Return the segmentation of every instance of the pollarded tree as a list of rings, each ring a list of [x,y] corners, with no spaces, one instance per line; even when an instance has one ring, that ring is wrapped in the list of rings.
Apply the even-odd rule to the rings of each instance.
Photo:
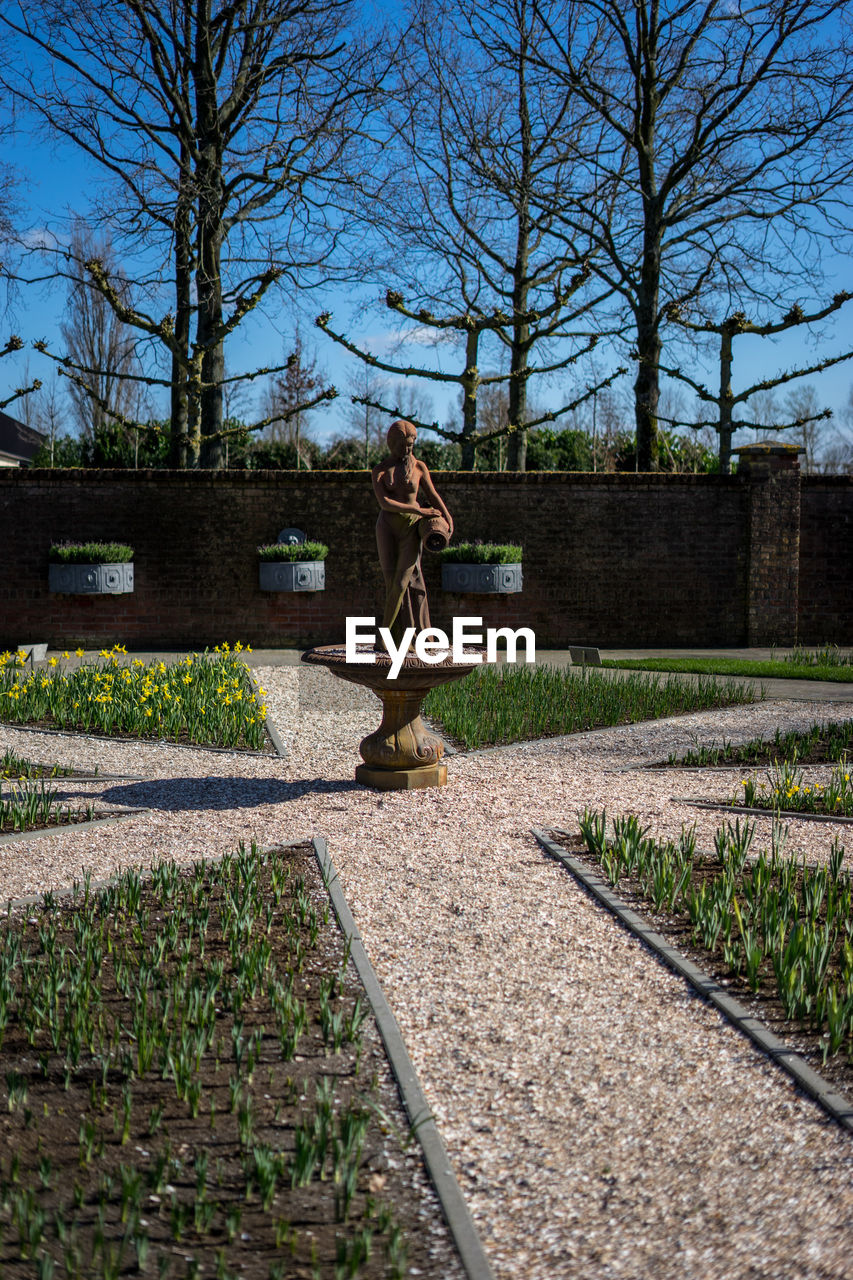
[[[461,335],[464,341],[461,368],[454,372],[433,369],[426,365],[396,364],[374,355],[331,327],[331,316],[325,312],[316,319],[317,326],[335,342],[357,357],[370,368],[400,378],[416,378],[446,386],[459,385],[462,405],[462,430],[410,417],[418,429],[434,432],[446,440],[460,444],[462,470],[473,470],[477,446],[498,436],[507,436],[511,442],[519,436],[517,421],[511,418],[514,406],[512,394],[513,373],[480,374],[478,353],[482,336],[510,324],[510,318],[502,313],[490,316],[478,316],[469,314],[437,316],[424,309],[412,313],[399,294],[389,293],[385,303],[391,310],[416,323],[419,329],[431,329],[441,334]],[[478,426],[477,404],[480,391],[503,385],[509,386],[507,422],[485,430]],[[625,369],[619,368],[596,385],[580,392],[572,401],[555,409],[548,410],[531,420],[525,415],[523,434],[531,428],[570,412],[613,382]],[[352,401],[395,417],[407,416],[398,402],[392,405],[389,397],[379,402],[367,396],[354,396]],[[556,367],[565,368],[586,352],[579,351],[562,358]],[[509,469],[524,469],[524,458],[516,454],[507,463]],[[527,369],[524,384],[534,371]]]
[[[384,283],[386,305],[408,323],[432,334],[437,350],[453,346],[454,373],[438,367],[396,365],[391,371],[461,386],[463,405],[461,443],[463,468],[474,466],[477,391],[496,379],[480,371],[505,366],[510,408],[509,437],[510,467],[524,470],[528,387],[532,378],[564,379],[567,369],[595,343],[600,327],[591,323],[590,313],[606,289],[591,289],[586,241],[557,229],[553,208],[567,191],[576,191],[560,139],[574,118],[573,95],[541,74],[528,55],[539,24],[535,0],[417,0],[406,40],[406,54],[385,106],[389,139],[361,214],[369,249]]]
[[[156,341],[170,362],[169,376],[150,379],[171,388],[175,463],[219,465],[223,432],[224,342],[280,278],[295,286],[329,257],[337,235],[337,191],[353,180],[351,143],[374,99],[373,49],[357,30],[353,0],[30,0],[4,9],[1,20],[19,42],[17,60],[6,65],[2,79],[7,90],[53,134],[72,141],[112,179],[94,211],[95,220],[111,229],[116,250],[142,248],[134,270],[122,262],[130,284],[121,288],[104,262],[94,255],[82,263],[67,254],[65,271],[103,295],[121,321]]]
[[[551,74],[587,108],[587,132],[578,138],[565,134],[567,153],[576,155],[576,175],[583,188],[576,199],[556,209],[571,235],[588,235],[595,250],[590,262],[603,281],[621,296],[632,317],[636,359],[635,412],[640,469],[651,469],[655,452],[661,357],[667,314],[672,307],[706,306],[742,311],[757,295],[780,302],[814,276],[821,236],[849,227],[849,193],[853,167],[850,114],[853,109],[853,54],[849,30],[850,0],[776,0],[771,4],[746,6],[711,0],[564,0],[549,13],[540,8],[544,32],[531,52],[543,74]],[[582,193],[592,180],[599,199],[589,202]]]
[[[736,409],[757,396],[793,381],[806,377],[853,358],[853,350],[818,361],[810,365],[783,371],[754,383],[735,394],[732,385],[735,337],[747,334],[763,337],[777,336],[793,328],[818,324],[853,298],[853,294],[840,292],[825,306],[807,315],[797,303],[780,320],[763,323],[750,320],[742,311],[736,311],[721,322],[689,320],[675,304],[669,308],[668,318],[696,335],[716,335],[719,339],[719,389],[714,393],[680,367],[660,366],[661,371],[691,387],[702,403],[716,407],[716,418],[688,423],[672,421],[672,425],[697,427],[710,426],[718,433],[720,470],[725,475],[731,470],[732,434],[739,429],[762,429],[766,424],[734,416]],[[831,416],[830,410],[808,411],[804,402],[790,420],[774,424],[777,430],[806,429],[809,425]]]

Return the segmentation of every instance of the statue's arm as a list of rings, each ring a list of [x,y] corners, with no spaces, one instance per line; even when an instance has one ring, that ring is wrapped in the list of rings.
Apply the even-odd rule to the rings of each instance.
[[[454,527],[453,520],[448,508],[436,490],[425,462],[420,462],[421,474],[421,485],[428,499],[440,512],[447,522],[452,536]]]

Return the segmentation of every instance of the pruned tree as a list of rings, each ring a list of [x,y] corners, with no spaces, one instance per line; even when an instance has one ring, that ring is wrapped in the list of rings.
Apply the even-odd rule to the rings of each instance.
[[[586,244],[554,231],[555,219],[551,208],[571,181],[559,139],[572,117],[572,94],[551,85],[530,63],[527,50],[538,21],[534,0],[416,0],[406,42],[406,53],[386,108],[390,137],[361,215],[371,253],[379,262],[386,304],[404,323],[402,333],[431,332],[438,357],[432,365],[405,366],[409,375],[460,386],[463,408],[460,442],[463,468],[473,467],[478,392],[492,380],[480,370],[504,366],[510,404],[510,466],[524,469],[529,381],[558,378],[594,345],[600,330],[589,318],[604,289],[591,290]],[[448,374],[444,351],[452,346],[455,372]]]
[[[719,339],[719,383],[717,392],[713,392],[679,367],[660,366],[661,371],[691,387],[703,404],[712,405],[716,408],[716,419],[703,419],[689,424],[668,419],[673,426],[712,426],[719,435],[720,471],[727,475],[731,468],[732,436],[737,429],[763,429],[764,423],[734,416],[737,407],[755,399],[758,394],[771,391],[792,381],[809,376],[853,358],[853,349],[839,355],[825,358],[803,367],[788,370],[758,381],[735,393],[732,386],[735,337],[749,334],[765,338],[779,335],[793,328],[818,324],[853,298],[853,294],[838,292],[827,306],[808,314],[796,303],[780,320],[763,323],[752,321],[741,311],[734,312],[721,322],[689,320],[675,303],[668,308],[668,318],[695,335],[716,335]],[[805,402],[789,422],[776,422],[776,430],[800,430],[832,415],[829,409],[806,411]]]
[[[267,439],[292,442],[295,448],[297,470],[311,465],[302,448],[312,410],[336,397],[337,389],[326,384],[324,376],[318,367],[316,353],[308,349],[297,324],[293,349],[287,358],[283,373],[271,377],[267,390],[265,405]]]
[[[142,369],[136,353],[136,333],[122,321],[101,292],[90,285],[78,280],[69,282],[64,313],[60,326],[65,351],[76,368],[92,370],[85,381],[70,381],[70,397],[75,425],[82,436],[93,438],[115,429],[119,418],[133,419],[141,416],[144,388],[139,379]],[[83,225],[77,225],[72,233],[71,251],[79,262],[96,257],[105,264],[116,284],[121,289],[121,272],[114,267],[112,250],[108,238],[97,239]]]
[[[473,470],[477,445],[498,435],[517,439],[519,427],[512,415],[519,402],[512,394],[512,388],[518,384],[511,371],[506,373],[481,374],[479,366],[480,341],[483,335],[502,329],[509,323],[509,316],[499,312],[489,316],[462,314],[439,317],[424,308],[416,312],[407,307],[401,295],[390,291],[385,301],[388,308],[416,323],[419,329],[427,328],[443,335],[460,335],[464,340],[463,365],[455,372],[437,370],[426,365],[395,364],[374,355],[332,328],[330,313],[324,313],[317,317],[316,325],[333,340],[371,368],[401,378],[416,378],[446,386],[459,385],[462,405],[462,429],[412,419],[419,429],[431,431],[460,445],[462,470]],[[509,387],[507,422],[497,428],[479,429],[477,419],[477,401],[480,390],[502,384]],[[556,409],[550,409],[531,420],[525,411],[524,431],[546,422],[551,422],[574,409],[611,383],[625,371],[621,367],[592,387],[588,387],[572,400]],[[404,416],[399,404],[373,400],[368,396],[356,396],[354,401],[395,417]],[[592,347],[588,346],[560,359],[551,369],[564,368],[576,361]],[[511,469],[523,469],[523,459],[516,450],[506,465]],[[524,379],[525,387],[534,370],[527,366]]]
[[[82,262],[67,253],[62,268],[74,281],[100,293],[121,321],[155,343],[167,358],[168,375],[148,377],[149,384],[171,389],[174,462],[181,465],[220,464],[223,437],[224,343],[279,279],[295,287],[327,260],[338,236],[336,191],[353,179],[351,144],[374,97],[373,43],[357,32],[353,0],[32,0],[5,7],[0,19],[19,42],[18,60],[3,70],[3,86],[52,133],[72,141],[100,166],[111,180],[94,218],[112,230],[115,249],[142,248],[133,271],[125,257],[126,286],[96,254]],[[98,373],[77,361],[70,367],[84,381]],[[29,66],[21,64],[21,51],[32,51]]]
[[[542,30],[529,57],[586,107],[586,131],[576,138],[566,133],[566,148],[575,155],[581,191],[556,209],[570,234],[589,236],[592,268],[622,299],[631,316],[636,364],[635,415],[640,469],[653,467],[664,329],[671,308],[723,306],[734,313],[759,295],[778,303],[815,274],[822,236],[849,227],[853,66],[846,0],[775,0],[774,4],[745,6],[710,0],[699,6],[686,0],[566,0],[552,8],[538,6]],[[592,180],[598,198],[589,202],[583,189]]]
[[[29,371],[27,366],[23,383],[12,390],[10,394],[0,401],[0,410],[4,410],[10,405],[33,392],[37,392],[42,386],[41,380],[37,379],[29,380]],[[25,344],[19,335],[12,335],[0,350],[0,359],[7,356],[21,351]]]

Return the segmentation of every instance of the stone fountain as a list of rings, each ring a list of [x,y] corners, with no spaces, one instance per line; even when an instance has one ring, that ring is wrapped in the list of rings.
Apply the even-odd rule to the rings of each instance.
[[[471,662],[454,662],[450,656],[439,662],[426,663],[413,651],[406,652],[398,674],[392,677],[392,656],[384,649],[358,645],[355,655],[362,661],[348,660],[346,645],[325,645],[309,650],[301,656],[304,663],[324,666],[335,676],[372,689],[383,703],[382,724],[361,742],[360,750],[364,763],[356,768],[356,781],[379,790],[408,789],[447,785],[447,765],[443,762],[444,742],[428,730],[420,716],[422,701],[431,688],[466,677],[482,660],[482,650],[469,648],[463,653]],[[438,551],[447,545],[453,531],[453,518],[435,488],[426,465],[414,456],[415,426],[399,420],[388,431],[389,456],[372,471],[373,487],[380,509],[376,532],[380,562],[385,580],[386,594],[382,626],[387,628],[398,649],[411,627],[417,632],[430,630],[428,604],[421,566],[422,550]]]

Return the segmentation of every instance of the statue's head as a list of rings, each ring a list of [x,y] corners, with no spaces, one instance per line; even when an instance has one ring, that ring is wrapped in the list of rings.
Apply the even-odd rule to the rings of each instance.
[[[400,419],[392,423],[387,434],[387,445],[390,453],[396,457],[403,457],[406,453],[411,453],[417,434],[416,428],[413,423]]]

